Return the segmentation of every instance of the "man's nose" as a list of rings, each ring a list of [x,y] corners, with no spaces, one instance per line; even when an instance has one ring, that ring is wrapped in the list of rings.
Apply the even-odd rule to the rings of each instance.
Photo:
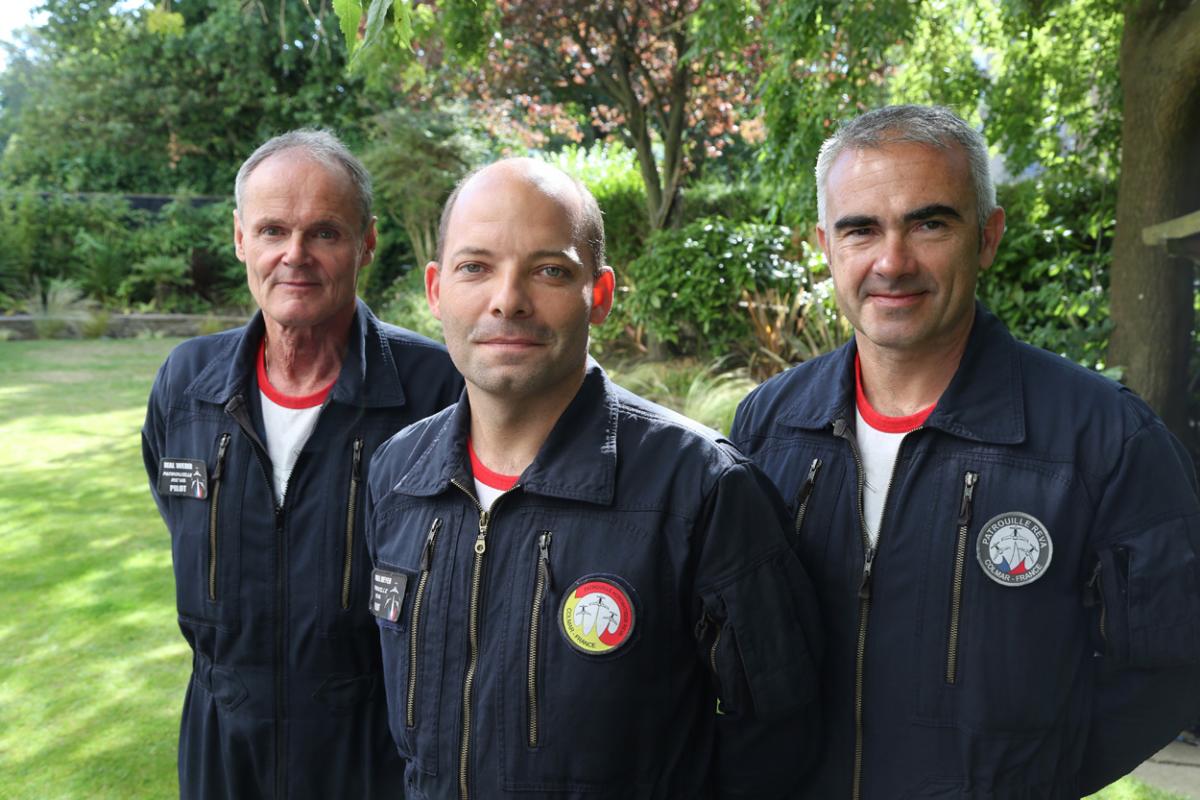
[[[493,283],[494,289],[491,300],[491,312],[493,316],[501,318],[517,318],[529,316],[532,310],[530,297],[524,275],[518,270],[506,270],[502,269],[498,271],[497,278]]]
[[[307,253],[306,240],[302,232],[295,232],[287,240],[283,257],[284,263],[289,266],[301,266],[305,264],[307,260]]]
[[[886,231],[881,240],[873,267],[875,273],[888,277],[898,277],[913,271],[914,260],[910,244],[904,233],[895,231]]]

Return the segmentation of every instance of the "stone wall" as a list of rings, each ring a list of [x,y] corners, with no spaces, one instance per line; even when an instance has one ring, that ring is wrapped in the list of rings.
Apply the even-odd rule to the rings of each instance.
[[[46,338],[76,338],[91,337],[130,338],[138,336],[190,337],[240,326],[247,321],[247,317],[173,314],[110,314],[98,313],[59,317],[35,317],[28,315],[0,316],[0,340],[39,339],[39,327]]]

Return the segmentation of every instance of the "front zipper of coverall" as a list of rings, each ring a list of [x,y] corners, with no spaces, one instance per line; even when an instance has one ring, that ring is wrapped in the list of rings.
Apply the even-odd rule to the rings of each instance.
[[[460,800],[469,800],[469,780],[470,739],[472,719],[472,695],[475,675],[478,666],[479,644],[479,610],[484,558],[486,550],[486,539],[493,513],[483,509],[473,493],[455,478],[452,483],[467,495],[475,505],[479,513],[478,533],[474,545],[474,556],[472,567],[468,611],[468,629],[469,655],[463,686],[462,727],[460,748],[459,781]],[[498,503],[519,486],[514,486],[493,500],[490,509],[495,509]]]
[[[851,800],[859,800],[861,796],[863,745],[864,677],[866,640],[871,599],[872,570],[884,524],[895,470],[895,466],[884,495],[884,502],[880,517],[875,544],[872,546],[865,518],[863,494],[865,483],[865,470],[857,443],[844,419],[838,419],[834,424],[834,435],[849,442],[856,463],[858,491],[857,495],[860,530],[865,556],[859,591],[859,624],[856,649],[854,711],[855,727],[855,745]],[[899,463],[900,455],[908,435],[922,429],[919,427],[907,433],[899,446],[895,464]]]
[[[951,597],[949,632],[947,642],[945,683],[955,685],[957,678],[957,672],[960,618],[969,527],[972,512],[974,488],[978,478],[978,473],[968,470],[964,475],[962,493],[957,522],[958,526]]]
[[[282,502],[274,496],[273,482],[269,454],[257,434],[250,419],[245,400],[242,395],[235,395],[226,405],[224,410],[233,417],[252,444],[265,484],[272,493],[274,532],[277,550],[275,583],[276,587],[276,604],[274,647],[275,652],[274,671],[274,693],[275,697],[274,720],[275,761],[274,778],[274,797],[279,800],[286,797],[286,739],[283,712],[286,695],[284,684],[284,619],[283,608],[286,600],[285,569],[286,558],[285,513]],[[293,475],[299,466],[299,460],[293,469]]]
[[[354,528],[357,506],[357,498],[361,477],[361,464],[364,442],[363,438],[356,438],[353,442],[351,472],[349,486],[345,532],[342,587],[341,596],[341,606],[343,610],[348,609],[350,604],[354,540]]]
[[[209,514],[209,547],[208,570],[208,600],[217,601],[218,540],[219,500],[226,456],[228,447],[231,437],[230,433],[223,433],[219,439],[217,455],[211,481],[211,490]]]
[[[541,615],[545,593],[552,588],[552,577],[549,554],[552,531],[542,531],[538,539],[539,555],[531,611],[527,673],[528,729],[528,746],[532,748],[537,747],[539,728],[538,690],[537,678],[540,637]]]
[[[406,701],[406,727],[411,728],[415,727],[415,702],[417,687],[417,675],[419,634],[425,593],[432,563],[432,558],[435,542],[443,524],[441,518],[435,518],[431,524],[422,553],[418,583],[415,591],[409,630],[409,670]]]
[[[794,524],[794,532],[798,537],[801,532],[812,492],[815,487],[817,475],[823,463],[820,458],[813,458],[806,479],[797,496],[796,505],[797,509]]]

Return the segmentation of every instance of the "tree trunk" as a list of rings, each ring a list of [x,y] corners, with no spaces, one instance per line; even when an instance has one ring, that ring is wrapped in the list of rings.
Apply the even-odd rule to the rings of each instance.
[[[1142,243],[1142,228],[1200,209],[1200,4],[1147,0],[1127,6],[1120,64],[1123,98],[1122,151],[1111,283],[1111,316],[1114,326],[1109,351],[1109,363],[1123,367],[1126,382],[1160,414],[1169,428],[1190,445],[1196,444],[1187,419],[1187,384],[1195,314],[1193,306],[1194,265],[1188,260],[1169,256],[1163,246],[1148,246]]]

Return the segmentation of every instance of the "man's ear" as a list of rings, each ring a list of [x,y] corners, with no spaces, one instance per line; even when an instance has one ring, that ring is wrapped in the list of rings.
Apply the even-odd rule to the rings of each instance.
[[[615,289],[615,274],[612,268],[604,265],[594,279],[592,290],[592,306],[589,316],[590,323],[597,325],[602,324],[608,316],[613,306]]]
[[[370,221],[364,236],[363,243],[363,250],[360,259],[359,268],[365,267],[373,261],[377,245],[377,231],[376,227],[377,217],[373,216]]]
[[[993,262],[1005,229],[1006,216],[1003,208],[997,206],[989,216],[983,227],[981,234],[979,263],[981,271],[989,268]]]
[[[826,236],[826,231],[822,225],[818,224],[815,229],[819,245],[826,256],[827,261],[829,261],[829,248]]]
[[[425,285],[427,302],[432,314],[436,319],[440,320],[440,265],[436,262],[430,260],[425,269]]]
[[[243,237],[244,235],[238,210],[236,208],[233,212],[235,254],[239,261],[245,262],[246,258],[243,243]]]

